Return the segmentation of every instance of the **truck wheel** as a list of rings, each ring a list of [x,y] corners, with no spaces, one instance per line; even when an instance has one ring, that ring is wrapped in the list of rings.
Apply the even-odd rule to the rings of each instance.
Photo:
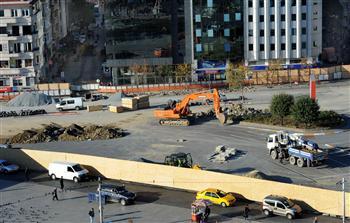
[[[295,165],[296,163],[296,158],[293,156],[292,155],[289,159],[289,161],[291,165]]]
[[[277,159],[278,158],[278,154],[276,150],[272,150],[270,155],[271,155],[272,160],[273,159]]]
[[[286,215],[289,220],[292,220],[293,219],[293,215],[292,215],[288,213],[287,215]]]
[[[305,163],[303,158],[298,158],[297,162],[297,166],[301,168],[302,166],[303,168]]]
[[[50,178],[53,180],[56,180],[56,178],[55,174],[51,174]]]
[[[121,199],[120,201],[121,205],[125,206],[126,204],[126,200],[125,199]]]

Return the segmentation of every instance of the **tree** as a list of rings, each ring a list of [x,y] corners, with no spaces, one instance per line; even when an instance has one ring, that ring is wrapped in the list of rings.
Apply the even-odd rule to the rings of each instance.
[[[318,120],[320,107],[319,107],[318,103],[307,96],[303,96],[298,98],[295,104],[293,105],[292,110],[292,114],[295,121],[300,122],[306,124],[306,126],[310,126],[313,123]]]
[[[225,72],[226,76],[226,80],[229,85],[229,88],[234,89],[240,89],[241,91],[241,97],[243,101],[244,99],[243,91],[244,89],[245,81],[247,74],[249,70],[247,67],[242,64],[233,65],[229,60],[227,63],[227,64]]]
[[[282,60],[278,59],[271,59],[273,60],[269,60],[269,62],[267,74],[267,84],[269,84],[269,80],[270,78],[271,82],[270,84],[272,85],[274,77],[277,77],[278,75],[279,69],[280,71],[283,67],[282,66]]]
[[[178,64],[177,66],[176,64],[175,70],[175,74],[177,78],[185,78],[186,81],[189,81],[190,79],[191,74],[192,76],[192,68],[191,64]]]
[[[272,115],[279,118],[281,122],[282,127],[283,125],[284,117],[290,115],[292,106],[294,105],[294,98],[292,95],[284,94],[277,94],[279,95],[274,95],[271,102],[270,109]]]

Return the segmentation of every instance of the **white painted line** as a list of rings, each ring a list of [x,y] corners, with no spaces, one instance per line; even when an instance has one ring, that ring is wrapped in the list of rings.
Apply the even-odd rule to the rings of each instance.
[[[325,135],[327,133],[314,133],[311,135],[318,136]]]
[[[262,131],[275,132],[276,130],[269,129],[263,128],[259,128],[247,126],[246,128],[258,130]]]

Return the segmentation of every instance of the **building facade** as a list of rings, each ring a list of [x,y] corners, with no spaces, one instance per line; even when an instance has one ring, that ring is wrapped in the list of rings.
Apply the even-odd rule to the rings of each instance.
[[[32,11],[29,1],[18,0],[18,1],[1,0],[0,3],[0,88],[6,86],[21,89],[21,88],[33,86],[35,82],[35,76],[33,60],[34,59],[33,48],[33,40],[32,23],[31,19]]]
[[[322,52],[322,0],[246,0],[244,3],[244,47],[245,63],[248,65],[268,65],[270,60],[279,59],[284,64],[289,64],[300,63],[303,58],[307,59],[308,63],[317,62],[319,56]]]

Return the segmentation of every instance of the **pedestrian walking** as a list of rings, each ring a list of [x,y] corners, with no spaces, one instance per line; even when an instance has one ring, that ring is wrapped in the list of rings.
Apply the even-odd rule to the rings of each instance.
[[[95,215],[94,208],[91,208],[91,209],[88,214],[89,214],[90,222],[90,223],[94,223],[94,217]]]
[[[27,168],[26,167],[24,172],[25,178],[25,180],[28,181],[30,180],[29,175],[29,169]]]
[[[281,165],[282,163],[283,165],[284,153],[283,152],[280,152],[279,157]]]
[[[244,209],[243,216],[246,221],[248,219],[250,210],[248,205],[246,205]]]
[[[313,223],[318,223],[318,218],[316,216],[313,221]]]
[[[56,187],[52,193],[53,197],[52,200],[57,200],[58,202],[57,189]]]
[[[64,187],[63,177],[61,175],[60,182],[60,188],[63,193]]]

